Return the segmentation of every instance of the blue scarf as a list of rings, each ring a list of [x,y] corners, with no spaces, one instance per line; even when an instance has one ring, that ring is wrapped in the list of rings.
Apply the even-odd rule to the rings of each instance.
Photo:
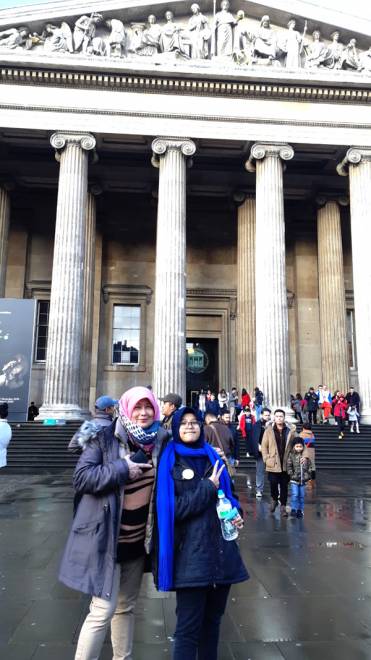
[[[180,442],[179,429],[180,422],[185,413],[194,412],[192,408],[182,408],[173,415],[172,425],[173,441],[168,444],[161,456],[158,469],[156,502],[157,508],[157,518],[159,542],[158,565],[158,587],[160,591],[168,591],[172,589],[173,583],[174,541],[174,524],[175,492],[172,472],[175,462],[176,454],[186,458],[205,457],[209,459],[212,465],[221,460],[213,448],[204,441],[202,425],[200,438],[201,447],[196,449],[188,447]],[[233,505],[239,508],[239,502],[233,497],[230,478],[225,467],[220,477],[220,487]]]

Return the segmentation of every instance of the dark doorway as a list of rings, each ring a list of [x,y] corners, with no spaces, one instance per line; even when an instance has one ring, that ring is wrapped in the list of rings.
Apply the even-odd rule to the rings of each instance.
[[[218,356],[218,339],[205,339],[192,337],[186,339],[187,353],[186,386],[187,390],[187,405],[196,406],[198,395],[201,389],[207,390],[209,387],[213,392],[217,393],[218,389],[218,375],[219,371]]]

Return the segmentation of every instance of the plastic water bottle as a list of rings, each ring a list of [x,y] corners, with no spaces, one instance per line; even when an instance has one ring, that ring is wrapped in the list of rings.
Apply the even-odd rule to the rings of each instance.
[[[229,499],[225,495],[223,490],[219,489],[218,493],[217,514],[221,524],[221,529],[223,537],[226,541],[230,541],[235,540],[238,536],[238,529],[233,525],[232,521],[238,514],[237,509],[233,507]]]

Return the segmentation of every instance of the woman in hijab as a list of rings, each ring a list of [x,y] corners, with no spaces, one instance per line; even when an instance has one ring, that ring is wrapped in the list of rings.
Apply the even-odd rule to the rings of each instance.
[[[131,660],[134,628],[134,609],[140,588],[144,568],[145,550],[150,544],[152,525],[151,507],[157,457],[162,444],[168,437],[168,433],[160,427],[160,411],[153,393],[145,387],[134,387],[124,393],[119,402],[119,416],[111,425],[99,431],[95,437],[89,440],[77,464],[73,480],[77,504],[71,530],[63,557],[59,576],[61,581],[70,587],[91,595],[90,611],[86,618],[81,630],[74,660],[96,660],[100,655],[107,630],[111,623],[111,637],[114,660]]]
[[[174,660],[210,660],[216,660],[220,622],[225,610],[231,584],[248,580],[248,574],[240,556],[236,541],[224,541],[216,510],[219,485],[233,506],[239,507],[238,501],[234,498],[230,479],[223,463],[219,462],[219,455],[204,441],[203,428],[193,409],[185,407],[174,413],[172,425],[173,439],[162,452],[159,463],[156,490],[156,504],[157,524],[155,538],[156,575],[155,580],[157,588],[162,591],[176,590],[176,609],[177,619],[175,637]],[[242,518],[238,514],[233,523],[242,526]]]

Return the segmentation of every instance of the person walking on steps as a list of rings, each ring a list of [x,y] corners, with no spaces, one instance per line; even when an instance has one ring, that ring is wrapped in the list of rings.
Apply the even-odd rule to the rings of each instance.
[[[350,426],[350,432],[353,433],[354,429],[358,435],[360,433],[359,424],[359,418],[360,416],[358,411],[356,405],[352,405],[347,409],[347,413]]]
[[[345,424],[346,418],[346,413],[348,406],[346,399],[343,393],[339,393],[336,398],[334,405],[334,415],[339,431],[338,439],[344,439]]]

